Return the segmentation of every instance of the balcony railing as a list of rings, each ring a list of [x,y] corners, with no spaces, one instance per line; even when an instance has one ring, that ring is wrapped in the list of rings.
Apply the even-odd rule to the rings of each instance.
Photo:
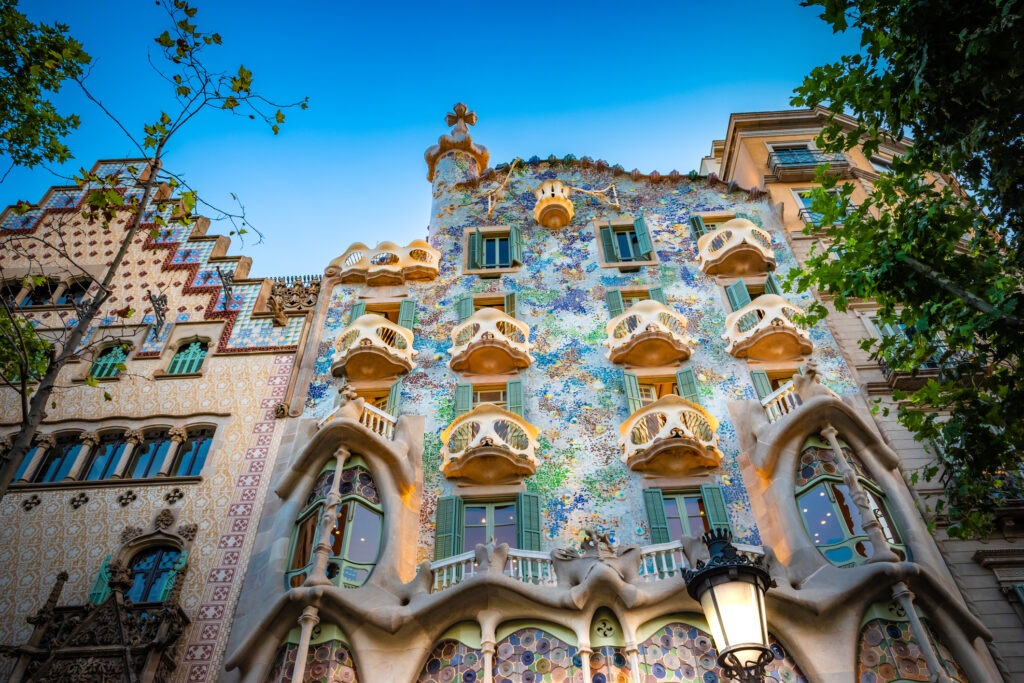
[[[740,276],[751,274],[766,273],[775,268],[775,255],[772,247],[770,234],[746,219],[732,219],[712,231],[705,234],[698,240],[698,248],[701,271],[709,275]]]
[[[529,341],[529,325],[495,308],[482,308],[454,328],[451,334],[453,345],[449,352],[452,357],[449,363],[452,370],[459,372],[470,372],[480,374],[502,374],[527,367],[534,361],[529,352],[533,348]]]
[[[676,395],[668,395],[634,413],[620,427],[620,444],[623,449],[622,459],[630,469],[656,476],[669,476],[684,475],[698,469],[718,466],[723,456],[718,449],[718,420],[700,406]]]
[[[443,445],[441,471],[450,479],[460,479],[479,484],[494,484],[516,482],[534,473],[539,464],[535,454],[538,429],[519,416],[490,403],[483,403],[467,413],[456,418],[441,434]]]
[[[679,362],[690,357],[692,340],[686,335],[687,319],[657,301],[645,300],[635,304],[626,311],[607,323],[607,334],[608,358],[613,362],[641,366],[657,366]]]
[[[722,338],[728,342],[727,352],[737,358],[750,358],[760,360],[784,360],[810,354],[813,348],[808,332],[793,320],[804,312],[779,295],[764,294],[728,316],[725,321],[726,331]]]
[[[782,150],[770,152],[768,159],[769,172],[781,181],[809,180],[814,178],[817,167],[824,164],[828,164],[830,171],[845,175],[849,174],[851,167],[849,160],[842,154],[827,153],[808,148],[804,149]]]
[[[366,402],[359,417],[358,421],[366,427],[386,440],[392,440],[394,436],[396,418],[384,411]],[[341,408],[337,408],[316,424],[318,430],[339,418]]]
[[[793,411],[803,403],[802,399],[796,389],[792,379],[781,386],[776,391],[760,400],[770,423],[774,422]]]
[[[414,335],[410,330],[395,324],[381,316],[370,313],[361,316],[343,330],[338,342],[332,372],[337,376],[343,375],[356,380],[373,380],[397,376],[416,367],[413,358],[418,354],[413,348]]]
[[[364,282],[368,285],[374,286],[399,285],[411,280],[427,280],[437,278],[440,253],[423,240],[415,240],[405,247],[401,247],[391,242],[381,242],[373,250],[361,243],[355,243],[340,257],[330,264],[327,275],[337,275],[342,283]]]

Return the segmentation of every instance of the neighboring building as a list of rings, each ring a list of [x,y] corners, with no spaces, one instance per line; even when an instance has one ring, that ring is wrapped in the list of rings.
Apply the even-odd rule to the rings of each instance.
[[[0,643],[8,657],[0,660],[0,679],[78,681],[217,681],[234,606],[255,534],[257,519],[280,434],[275,407],[288,400],[296,353],[303,346],[309,307],[315,300],[319,278],[295,284],[247,278],[249,259],[227,255],[229,238],[206,234],[206,219],[151,237],[152,225],[143,224],[118,272],[108,299],[80,359],[64,368],[34,447],[0,506]],[[8,302],[55,339],[77,316],[76,307],[94,294],[125,234],[130,212],[119,212],[107,228],[82,218],[84,189],[55,186],[25,215],[8,208],[0,218],[0,273]],[[92,170],[102,175],[121,173],[126,196],[141,196],[129,168],[148,173],[144,160],[100,161]],[[14,392],[1,389],[0,438],[13,434],[21,416]],[[159,326],[149,292],[165,303],[164,322]],[[46,284],[24,287],[25,275],[46,276]],[[84,384],[90,374],[100,386]]]

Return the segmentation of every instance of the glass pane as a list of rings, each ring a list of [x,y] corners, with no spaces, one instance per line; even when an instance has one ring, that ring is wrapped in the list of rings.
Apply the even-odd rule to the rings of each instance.
[[[380,542],[382,523],[382,517],[376,512],[359,504],[353,504],[354,516],[348,530],[349,538],[347,560],[365,564],[373,564],[377,559]]]
[[[685,530],[681,519],[677,500],[673,497],[667,497],[663,500],[668,529],[669,539],[675,540],[685,535]]]
[[[631,232],[614,232],[617,243],[621,260],[625,261],[633,259],[633,255],[632,242],[630,238],[632,233]]]
[[[500,238],[496,241],[498,242],[499,256],[499,264],[503,267],[511,266],[509,246],[509,238]]]
[[[658,400],[657,390],[656,385],[644,384],[639,385],[641,403],[646,406],[655,402]]]
[[[516,532],[516,506],[512,504],[496,506],[494,510],[494,536],[496,545],[505,543],[512,547],[516,547],[517,543]]]
[[[847,527],[851,530],[854,536],[866,536],[861,521],[861,516],[859,510],[853,502],[849,489],[845,484],[834,483],[832,486],[837,506],[842,515]]]
[[[346,531],[348,530],[349,505],[343,505],[339,510],[338,518],[335,527],[332,531],[331,546],[331,555],[337,557],[341,555]]]
[[[473,550],[477,544],[485,544],[487,541],[487,508],[482,506],[467,506],[465,509],[464,522],[464,550]]]
[[[816,545],[837,543],[847,538],[846,533],[836,516],[832,502],[827,494],[825,484],[818,484],[802,494],[798,499],[798,505],[808,530],[813,540]]]
[[[701,535],[710,530],[705,511],[702,497],[695,495],[693,496],[686,496],[684,499],[688,526],[690,535]]]
[[[495,239],[491,238],[489,239],[485,239],[484,246],[484,265],[488,267],[495,267],[497,264],[497,244]]]
[[[318,514],[315,513],[310,515],[300,522],[296,534],[296,539],[290,565],[291,570],[299,569],[307,565],[310,560],[316,532],[316,528],[318,520]]]

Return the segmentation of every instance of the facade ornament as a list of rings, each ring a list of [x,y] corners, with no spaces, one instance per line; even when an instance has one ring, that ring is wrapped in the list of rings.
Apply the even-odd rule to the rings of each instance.
[[[120,536],[120,542],[122,545],[135,538],[143,534],[143,528],[132,526],[126,526]]]
[[[100,442],[100,435],[96,432],[83,432],[80,437],[80,440],[82,444],[90,449],[96,447]]]
[[[56,446],[56,435],[52,433],[46,433],[44,434],[38,434],[35,438],[34,442],[37,447],[48,450]]]
[[[130,589],[132,585],[132,574],[131,570],[125,563],[115,560],[108,565],[109,578],[108,583],[111,589],[118,590],[124,592]]]
[[[85,492],[81,492],[71,498],[70,502],[72,509],[77,509],[89,502],[89,497]]]
[[[175,515],[169,508],[165,508],[159,512],[154,521],[153,524],[154,529],[162,531],[171,527],[175,521]]]
[[[39,496],[35,494],[33,494],[28,497],[22,501],[21,505],[26,512],[30,511],[41,503],[41,500]]]
[[[315,308],[319,295],[321,286],[320,279],[304,278],[274,280],[267,303],[268,308],[274,316],[274,326],[287,326],[287,314],[297,314],[307,312]]]
[[[489,160],[489,151],[484,147],[474,143],[469,133],[469,126],[477,124],[477,115],[473,112],[463,103],[457,103],[446,116],[445,120],[447,125],[453,126],[451,133],[443,135],[438,139],[438,144],[428,148],[424,156],[428,166],[427,178],[431,183],[434,179],[436,166],[440,158],[453,151],[462,152],[475,160],[477,167],[474,177],[487,168]]]
[[[181,500],[184,496],[183,491],[179,488],[174,488],[164,496],[165,501],[172,505]]]
[[[129,430],[124,433],[124,440],[131,445],[136,446],[140,444],[144,439],[144,433],[140,430]]]
[[[168,430],[168,436],[171,441],[175,443],[180,444],[187,440],[188,436],[187,430],[182,427],[173,427]]]
[[[118,496],[117,500],[122,507],[126,507],[138,498],[134,491],[129,489]]]
[[[178,525],[177,535],[186,541],[191,543],[195,540],[198,530],[198,525],[194,523]]]
[[[276,327],[283,327],[287,325],[288,320],[279,299],[271,295],[267,302],[267,306],[273,317],[273,325]]]

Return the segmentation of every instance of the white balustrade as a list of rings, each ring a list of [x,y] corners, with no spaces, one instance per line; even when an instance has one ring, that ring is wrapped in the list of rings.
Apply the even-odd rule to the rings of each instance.
[[[726,222],[701,237],[697,242],[701,272],[712,275],[741,275],[767,272],[775,268],[775,255],[771,245],[770,234],[746,219],[738,218]]]
[[[784,359],[809,354],[813,348],[808,331],[795,323],[795,317],[804,312],[781,296],[773,294],[763,294],[727,317],[725,323],[726,331],[721,337],[728,342],[726,351],[738,358],[748,357],[766,360]]]
[[[665,543],[645,546],[641,549],[640,572],[641,582],[648,583],[669,578],[680,577],[685,569],[689,568],[690,564],[684,552],[680,540]]]
[[[623,449],[622,461],[632,469],[666,475],[682,474],[697,468],[718,466],[722,456],[718,448],[717,419],[700,406],[676,395],[667,395],[633,413],[620,427],[620,444]]]
[[[761,399],[761,403],[770,422],[774,422],[794,410],[802,404],[802,400],[795,387],[794,382],[791,380],[781,386],[771,394]]]
[[[372,249],[359,242],[352,244],[343,255],[331,262],[327,270],[329,275],[337,275],[341,282],[365,282],[369,285],[383,285],[400,284],[408,280],[434,279],[437,275],[440,253],[423,240],[415,240],[403,248],[392,242],[382,242]]]
[[[644,300],[635,304],[623,313],[612,319],[606,326],[607,336],[606,345],[609,349],[607,356],[613,362],[628,362],[633,365],[661,365],[688,359],[691,353],[690,346],[693,340],[686,335],[687,319],[658,301]]]
[[[414,336],[411,331],[392,322],[380,315],[369,313],[359,317],[343,330],[336,345],[337,350],[332,368],[336,374],[346,374],[350,377],[358,379],[377,379],[398,374],[416,368],[413,358],[418,354],[413,348]],[[367,352],[383,357],[379,359],[367,359],[366,363],[353,362],[354,357]]]
[[[467,319],[453,328],[451,335],[453,346],[448,350],[452,357],[449,365],[453,370],[489,373],[505,373],[517,368],[527,367],[534,361],[530,353],[532,345],[529,341],[530,330],[527,324],[508,315],[499,309],[487,307],[476,311]]]
[[[456,418],[442,433],[442,460],[441,469],[446,477],[465,479],[478,483],[500,483],[532,475],[539,464],[536,455],[538,429],[520,416],[489,403],[479,405],[469,412]]]
[[[371,404],[365,403],[359,418],[359,422],[386,440],[392,440],[394,436],[396,418]],[[318,421],[317,426],[318,430],[340,418],[341,406],[333,410],[330,414]]]

